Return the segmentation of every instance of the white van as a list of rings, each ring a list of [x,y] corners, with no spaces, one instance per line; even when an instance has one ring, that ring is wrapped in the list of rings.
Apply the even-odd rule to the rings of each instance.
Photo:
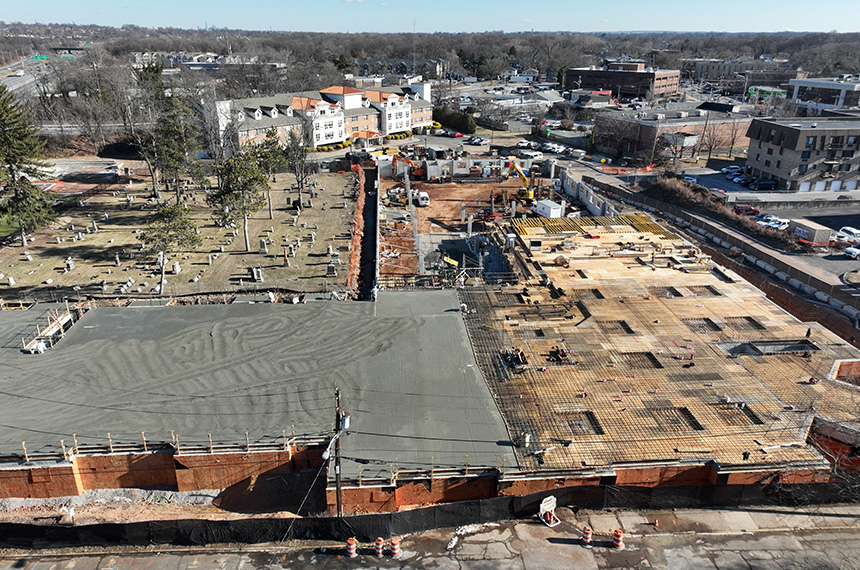
[[[520,156],[523,158],[535,160],[541,160],[544,158],[543,153],[539,151],[528,150],[520,151]]]
[[[419,191],[417,196],[418,206],[425,207],[430,205],[430,200],[428,192]]]

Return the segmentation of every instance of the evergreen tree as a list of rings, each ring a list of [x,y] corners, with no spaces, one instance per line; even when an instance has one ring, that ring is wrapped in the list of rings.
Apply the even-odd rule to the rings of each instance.
[[[0,216],[8,222],[17,224],[21,236],[22,246],[26,247],[26,234],[55,219],[55,214],[49,194],[30,181],[45,177],[48,165],[45,161],[44,142],[36,137],[38,131],[29,112],[4,85],[0,85]]]

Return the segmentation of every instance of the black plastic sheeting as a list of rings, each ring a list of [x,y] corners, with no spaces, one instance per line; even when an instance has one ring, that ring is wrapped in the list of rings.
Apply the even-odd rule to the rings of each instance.
[[[503,520],[529,518],[537,513],[542,499],[555,494],[559,506],[593,509],[612,508],[646,509],[815,504],[847,501],[846,488],[831,484],[801,485],[638,487],[599,486],[570,487],[519,497],[502,497],[453,503],[391,513],[350,516],[342,518],[249,519],[228,521],[183,520],[73,526],[0,523],[0,547],[19,548],[164,544],[190,546],[217,543],[262,543],[295,539],[340,541],[352,536],[361,542],[372,542],[377,536],[385,538],[433,529]]]

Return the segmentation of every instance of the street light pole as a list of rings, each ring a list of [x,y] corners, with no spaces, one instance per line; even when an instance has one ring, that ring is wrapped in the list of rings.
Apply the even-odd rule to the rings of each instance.
[[[342,427],[342,415],[340,401],[340,393],[339,388],[335,388],[336,405],[335,420],[335,469],[336,491],[336,501],[337,517],[343,517],[343,511],[341,493],[341,466],[340,443],[340,434]]]

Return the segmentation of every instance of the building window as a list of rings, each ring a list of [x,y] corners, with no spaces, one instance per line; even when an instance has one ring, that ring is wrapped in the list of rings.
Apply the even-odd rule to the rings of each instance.
[[[760,139],[758,143],[758,148],[762,148],[762,142]]]
[[[318,141],[319,141],[321,136],[320,133],[316,133],[315,136],[315,140]]]
[[[806,146],[809,147],[814,145],[815,143],[815,137],[813,136],[808,136],[806,139]]]
[[[811,154],[811,152],[807,150],[808,151],[802,151],[801,155],[801,159],[806,160],[810,158]]]
[[[851,167],[851,165],[849,164],[843,164],[839,166],[839,171],[842,172],[846,172],[850,171]]]
[[[784,151],[784,147],[780,147],[779,152],[780,155],[783,155]]]
[[[854,151],[852,150],[843,150],[842,153],[842,157],[845,158],[850,158],[854,156]]]
[[[355,126],[357,127],[352,127],[352,132],[354,133],[359,131],[359,127]]]
[[[804,164],[799,166],[798,171],[801,175],[802,174],[806,173],[808,169],[808,165]]]
[[[766,160],[765,163],[765,167],[770,167],[771,163],[771,161],[770,160]]]
[[[759,162],[760,162],[760,153],[757,153],[756,157],[756,161]]]
[[[847,139],[846,144],[850,146],[855,144],[857,140],[857,137],[855,136],[848,136]]]
[[[779,159],[776,164],[776,168],[779,169],[781,166],[781,162]]]
[[[773,153],[773,148],[769,148],[768,147],[767,152],[768,155],[772,155]]]

